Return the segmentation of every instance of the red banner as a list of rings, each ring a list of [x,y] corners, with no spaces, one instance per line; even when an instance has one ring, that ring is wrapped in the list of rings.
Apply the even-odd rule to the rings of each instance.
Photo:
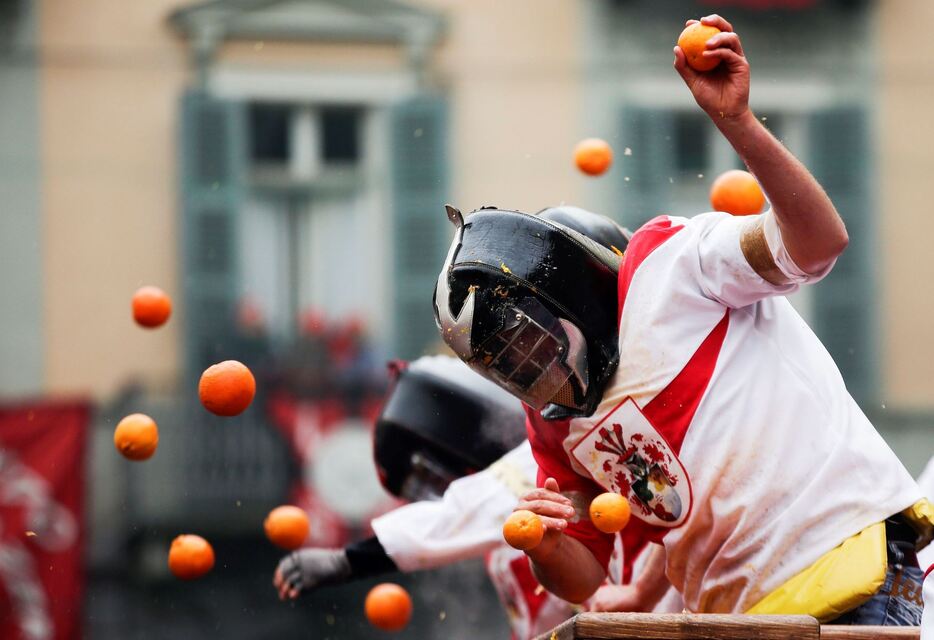
[[[89,405],[79,402],[51,402],[0,407],[0,638],[7,640],[77,640],[81,635],[81,610],[83,593],[82,533],[86,431],[89,419]]]

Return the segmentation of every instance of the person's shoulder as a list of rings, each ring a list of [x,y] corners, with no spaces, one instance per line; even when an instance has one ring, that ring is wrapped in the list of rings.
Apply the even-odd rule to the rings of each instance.
[[[689,235],[693,233],[702,233],[706,230],[734,217],[727,213],[715,211],[701,213],[690,217],[667,215],[659,215],[646,222],[635,231],[630,242],[630,247],[634,243],[655,245],[677,235],[682,231],[688,231]]]
[[[625,270],[633,271],[651,254],[659,247],[679,235],[689,223],[691,219],[668,215],[659,215],[648,221],[637,229],[630,240],[625,253]]]
[[[630,242],[639,236],[651,233],[654,233],[677,229],[678,227],[683,226],[682,219],[675,216],[664,214],[655,217],[649,220],[636,229]]]

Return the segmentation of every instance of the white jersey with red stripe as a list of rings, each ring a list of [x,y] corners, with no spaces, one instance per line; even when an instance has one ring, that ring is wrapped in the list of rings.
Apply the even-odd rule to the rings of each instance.
[[[852,399],[831,356],[783,295],[826,274],[809,276],[797,268],[785,249],[771,214],[742,218],[711,212],[690,219],[660,216],[635,232],[619,271],[620,362],[593,416],[555,423],[530,412],[530,439],[540,468],[539,481],[550,474],[574,492],[616,491],[628,496],[635,518],[624,533],[628,558],[649,540],[664,543],[669,580],[683,595],[686,608],[700,612],[743,612],[847,538],[916,502],[922,496],[915,482]],[[779,286],[766,281],[751,268],[741,248],[741,237],[750,224],[765,224],[766,249],[788,283]],[[567,530],[604,560],[608,543],[582,518]]]

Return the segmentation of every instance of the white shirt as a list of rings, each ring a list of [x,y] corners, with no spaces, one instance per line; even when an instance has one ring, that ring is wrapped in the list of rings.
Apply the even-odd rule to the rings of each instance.
[[[407,572],[444,566],[459,561],[488,555],[487,570],[507,613],[515,637],[521,640],[530,639],[553,628],[576,613],[571,605],[542,589],[534,579],[525,554],[506,545],[502,535],[502,525],[515,508],[519,496],[534,488],[537,468],[527,440],[486,469],[451,482],[441,500],[416,502],[401,507],[373,520],[371,526],[384,549],[402,571]]]
[[[934,502],[934,457],[932,457],[927,464],[921,475],[917,479],[918,484],[924,496]],[[924,571],[934,563],[934,544],[929,544],[925,548],[918,552],[918,559],[920,568]]]
[[[683,596],[686,608],[700,612],[743,612],[847,538],[916,502],[922,496],[917,485],[847,392],[840,373],[828,352],[784,297],[800,284],[817,280],[797,269],[784,247],[770,214],[764,217],[769,252],[790,283],[778,286],[768,283],[750,267],[740,248],[740,235],[755,219],[710,212],[691,219],[659,217],[638,231],[629,245],[621,272],[621,290],[625,292],[620,327],[620,363],[595,414],[589,418],[572,420],[563,446],[573,468],[606,489],[628,495],[636,519],[666,547],[668,578]]]
[[[460,560],[479,557],[496,547],[503,545],[502,526],[516,506],[518,496],[533,488],[537,468],[531,454],[528,442],[524,442],[485,470],[452,481],[440,500],[422,501],[405,505],[373,520],[372,527],[384,549],[402,571],[407,572],[443,566]]]

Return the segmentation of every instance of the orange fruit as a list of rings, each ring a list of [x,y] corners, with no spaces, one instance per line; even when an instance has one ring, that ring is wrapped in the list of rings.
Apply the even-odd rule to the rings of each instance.
[[[158,445],[158,429],[154,420],[145,414],[135,413],[123,418],[118,424],[114,432],[114,444],[118,452],[129,460],[139,461],[149,459],[155,452]]]
[[[206,409],[219,416],[234,416],[243,412],[251,403],[255,394],[255,380],[250,370],[240,362],[233,360],[229,360],[213,365],[204,371],[199,382],[199,398]]]
[[[304,510],[295,506],[286,505],[275,508],[269,513],[264,522],[264,529],[267,537],[274,544],[284,549],[293,550],[302,546],[309,533],[310,526],[308,517]]]
[[[144,286],[137,290],[132,297],[132,309],[134,320],[141,326],[148,328],[154,328],[166,323],[172,311],[172,302],[168,295],[158,287],[152,286]]]
[[[627,499],[619,494],[609,492],[598,495],[591,503],[589,510],[591,521],[597,529],[605,533],[617,533],[627,526],[632,511]]]
[[[718,58],[707,58],[702,55],[706,48],[706,42],[721,31],[715,27],[697,22],[688,26],[681,32],[677,43],[684,53],[686,58],[687,64],[695,70],[701,72],[709,71],[717,67],[722,61]]]
[[[711,188],[710,195],[711,204],[714,210],[727,212],[734,215],[748,215],[760,213],[765,202],[765,196],[759,184],[753,175],[745,171],[739,170],[731,170],[720,175],[714,182]]]
[[[519,550],[526,551],[534,548],[542,541],[544,534],[544,526],[539,516],[533,512],[526,510],[516,510],[508,517],[503,526],[503,537],[509,545]]]
[[[411,617],[412,611],[412,601],[407,591],[401,586],[391,583],[383,583],[373,587],[366,596],[365,603],[365,615],[373,626],[386,631],[399,631],[407,625]]]
[[[214,552],[210,544],[203,538],[197,535],[189,534],[184,534],[176,537],[171,544],[168,556],[168,565],[171,572],[178,578],[184,580],[191,580],[199,578],[206,574],[213,568],[215,560]]]
[[[613,151],[609,144],[604,140],[597,138],[588,138],[581,141],[575,146],[574,153],[574,160],[577,167],[583,172],[589,175],[599,175],[604,173],[608,169],[612,162],[613,158]]]

